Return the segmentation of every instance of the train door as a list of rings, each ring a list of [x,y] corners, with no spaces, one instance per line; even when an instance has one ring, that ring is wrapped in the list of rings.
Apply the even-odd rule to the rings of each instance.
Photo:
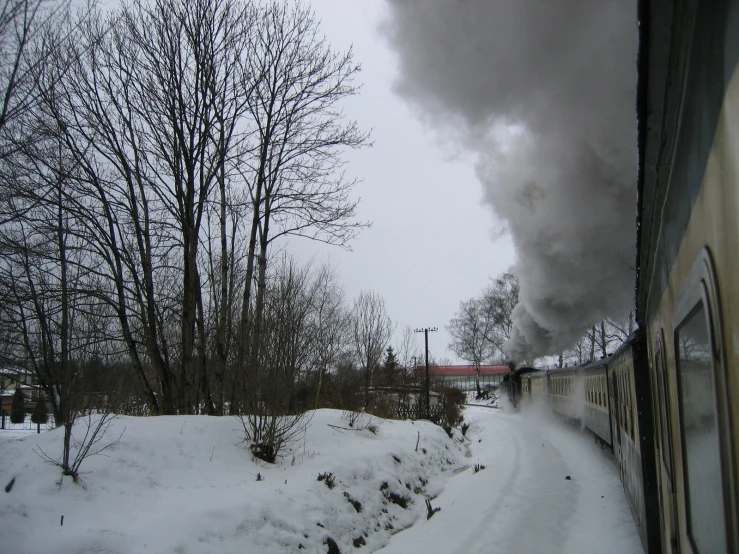
[[[621,446],[620,421],[620,414],[619,383],[617,371],[611,371],[611,394],[610,411],[611,421],[613,426],[612,431],[612,440],[615,457],[618,463],[621,481],[623,482],[623,465],[621,455],[622,450]]]

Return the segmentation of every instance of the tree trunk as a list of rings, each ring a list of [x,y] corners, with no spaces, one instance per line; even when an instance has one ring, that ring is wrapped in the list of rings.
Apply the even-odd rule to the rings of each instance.
[[[591,331],[590,350],[589,357],[589,361],[594,361],[595,352],[596,332],[595,326],[593,326]]]
[[[607,350],[607,340],[605,328],[605,321],[601,321],[600,326],[600,335],[601,339],[600,346],[601,346],[602,358],[604,358],[608,355]]]

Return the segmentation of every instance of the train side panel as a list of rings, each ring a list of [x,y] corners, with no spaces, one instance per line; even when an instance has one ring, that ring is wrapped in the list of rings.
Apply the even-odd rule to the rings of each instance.
[[[645,518],[645,507],[642,486],[642,475],[641,450],[639,442],[634,438],[638,436],[638,431],[635,427],[634,372],[634,365],[630,349],[626,348],[614,356],[608,368],[608,373],[610,384],[610,397],[611,409],[614,425],[614,455],[619,465],[621,478],[636,521],[640,528],[640,534]]]
[[[569,419],[582,421],[584,409],[584,383],[582,373],[579,368],[561,368],[549,371],[549,396],[553,411]]]
[[[641,165],[646,171],[640,183],[640,248],[637,313],[638,324],[648,332],[648,356],[656,432],[655,456],[659,483],[664,552],[739,552],[739,320],[739,103],[739,2],[731,0],[671,2],[654,0],[643,2],[642,29],[648,29],[649,40],[643,44],[640,57],[646,69],[640,76],[643,92],[641,116],[647,118],[640,144]]]
[[[609,398],[607,392],[607,372],[605,364],[601,364],[597,367],[593,368],[585,368],[583,372],[585,388],[585,398],[584,421],[585,426],[591,431],[605,444],[611,446],[612,442],[611,422],[609,412]]]

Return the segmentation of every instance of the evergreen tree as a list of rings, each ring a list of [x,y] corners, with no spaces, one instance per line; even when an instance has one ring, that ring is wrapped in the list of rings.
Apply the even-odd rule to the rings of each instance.
[[[11,422],[15,424],[23,423],[25,420],[25,398],[23,393],[19,386],[17,386],[13,397],[11,411]]]
[[[46,424],[49,418],[48,415],[48,409],[45,401],[41,398],[39,398],[36,403],[34,410],[31,417],[32,422],[36,424]]]
[[[383,362],[383,385],[388,386],[396,383],[398,375],[398,363],[392,346],[389,346],[386,351],[386,355]]]

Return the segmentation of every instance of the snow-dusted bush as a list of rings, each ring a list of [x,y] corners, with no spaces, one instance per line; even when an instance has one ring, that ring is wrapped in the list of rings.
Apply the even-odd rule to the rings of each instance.
[[[447,387],[442,390],[442,418],[441,425],[447,428],[455,427],[463,422],[462,410],[466,401],[466,397],[463,391],[455,387]]]

